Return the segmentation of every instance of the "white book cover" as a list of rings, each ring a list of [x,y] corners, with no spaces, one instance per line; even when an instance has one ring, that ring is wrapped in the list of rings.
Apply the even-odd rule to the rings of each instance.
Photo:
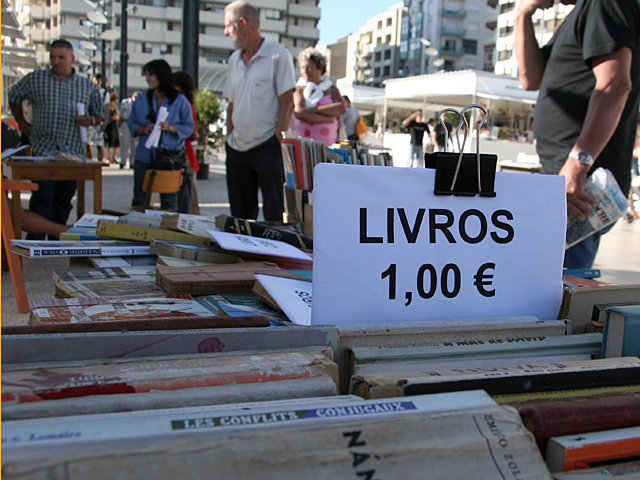
[[[111,222],[117,222],[119,217],[118,216],[98,214],[85,213],[79,220],[74,223],[74,227],[97,227],[99,221],[103,220]]]
[[[311,257],[296,247],[284,242],[270,239],[239,234],[207,230],[209,237],[219,244],[222,249],[227,250],[276,257],[288,258],[310,262]]]
[[[255,275],[256,279],[280,307],[287,317],[293,323],[300,325],[311,325],[312,297],[312,283],[302,280],[264,275]]]

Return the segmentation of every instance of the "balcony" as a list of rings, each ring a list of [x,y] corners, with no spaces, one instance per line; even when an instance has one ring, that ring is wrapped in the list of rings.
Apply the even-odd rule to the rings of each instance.
[[[441,35],[460,37],[465,37],[466,33],[466,29],[449,29],[445,26],[441,27]]]
[[[458,56],[463,56],[466,52],[462,49],[449,49],[446,47],[440,47],[439,51],[441,55]]]
[[[45,12],[45,7],[43,6],[33,5],[32,7],[31,5],[31,10],[30,14],[33,21],[43,21],[46,19]]]
[[[320,33],[318,29],[314,27],[306,26],[302,26],[288,25],[287,32],[287,36],[294,38],[298,38],[318,41],[319,39]]]
[[[305,18],[320,19],[321,17],[321,9],[317,7],[309,5],[305,5],[289,3],[288,6],[288,14],[289,16]]]
[[[446,8],[442,8],[441,11],[441,15],[443,16],[457,18],[466,18],[467,14],[466,10],[462,11],[452,10],[450,10]]]

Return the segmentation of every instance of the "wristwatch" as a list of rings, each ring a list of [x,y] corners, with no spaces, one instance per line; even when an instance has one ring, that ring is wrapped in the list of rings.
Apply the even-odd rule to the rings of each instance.
[[[590,166],[594,164],[594,159],[592,155],[588,152],[581,150],[573,151],[569,154],[569,158],[573,158],[579,162],[584,165]]]

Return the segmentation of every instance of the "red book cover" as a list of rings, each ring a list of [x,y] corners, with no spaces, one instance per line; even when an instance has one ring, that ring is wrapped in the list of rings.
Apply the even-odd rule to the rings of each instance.
[[[302,162],[302,155],[300,143],[300,140],[296,139],[285,138],[282,142],[294,145],[295,155],[294,162],[296,181],[298,189],[304,189],[305,182],[304,181],[304,176]]]

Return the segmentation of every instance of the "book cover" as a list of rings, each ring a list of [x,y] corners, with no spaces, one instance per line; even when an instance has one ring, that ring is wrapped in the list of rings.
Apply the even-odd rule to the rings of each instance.
[[[148,246],[138,242],[116,241],[43,241],[19,240],[12,240],[12,245],[11,250],[19,255],[34,258],[52,257],[56,256],[61,257],[80,257],[103,256],[138,255],[145,255],[150,253]]]
[[[284,138],[283,141],[284,144],[289,144],[293,145],[294,151],[294,157],[293,157],[295,172],[295,177],[297,188],[303,189],[304,184],[304,178],[302,162],[301,142],[300,139],[288,138]]]
[[[74,227],[89,227],[95,229],[100,220],[115,222],[118,220],[118,216],[99,214],[85,213],[81,218],[74,223]]]
[[[300,249],[289,244],[281,241],[224,232],[214,231],[208,231],[211,238],[223,249],[232,251],[245,253],[262,256],[266,260],[275,257],[297,260],[303,262],[312,263],[312,258]]]
[[[62,298],[47,300],[32,300],[28,303],[31,309],[44,308],[53,308],[73,306],[84,306],[88,307],[103,304],[115,303],[141,300],[141,297],[131,296],[124,296],[120,297],[100,298],[95,297]],[[191,295],[173,295],[165,294],[151,297],[155,299],[162,298],[190,300],[195,300]]]
[[[244,294],[206,295],[197,296],[197,301],[216,315],[225,316],[231,316],[264,315],[268,317],[272,326],[281,326],[289,323],[288,319],[281,313],[273,309],[256,295],[252,293]]]
[[[130,320],[168,318],[203,317],[209,317],[214,316],[210,311],[194,300],[170,298],[159,298],[150,297],[116,301],[91,305],[73,305],[35,308],[31,310],[30,325],[72,323]]]
[[[255,276],[257,286],[254,286],[254,290],[258,288],[264,289],[292,323],[299,325],[311,325],[312,291],[312,283],[298,279],[286,278],[256,274]]]
[[[175,231],[133,226],[118,223],[102,222],[97,226],[97,234],[101,237],[114,238],[128,240],[134,240],[149,243],[152,238],[178,241],[187,243],[204,244],[210,243],[210,239]]]
[[[200,261],[210,263],[238,263],[238,257],[235,253],[226,251],[215,245],[203,245],[167,240],[163,240],[152,238],[150,244],[150,250],[157,255],[168,256],[182,259]]]
[[[175,267],[182,267],[203,266],[210,265],[212,262],[206,262],[193,260],[189,260],[177,258],[169,256],[165,256],[159,255],[157,264],[166,266]]]
[[[154,266],[157,262],[157,255],[144,255],[142,256],[126,256],[122,257],[118,256],[114,257],[90,257],[88,260],[91,265],[96,268],[112,268],[117,267],[140,266]]]
[[[295,172],[294,161],[295,152],[294,148],[291,144],[283,143],[281,145],[283,159],[283,163],[285,174],[285,179],[286,185],[290,188],[296,188]]]
[[[634,305],[610,307],[606,309],[606,317],[603,332],[603,347],[602,356],[606,358],[619,357],[640,356],[640,304]]]
[[[281,241],[302,249],[313,250],[313,238],[296,232],[288,231],[283,228],[262,223],[225,215],[219,215],[216,220],[216,224],[221,231],[265,238]]]
[[[151,228],[159,229],[161,224],[161,217],[154,215],[150,215],[138,212],[132,212],[128,214],[123,216],[118,219],[117,223],[127,225],[140,227]]]
[[[545,460],[551,472],[567,471],[579,469],[608,462],[625,460],[640,456],[640,426],[620,429],[611,429],[604,431],[583,433],[579,435],[558,436],[552,437],[548,440]]]
[[[132,278],[140,276],[144,276],[155,275],[155,266],[128,266],[126,267],[102,268],[85,268],[63,269],[55,269],[53,272],[53,282],[66,281],[76,281],[115,278]]]
[[[206,230],[216,230],[216,217],[212,216],[181,214],[167,214],[162,217],[161,227],[167,228],[203,237],[208,237]]]
[[[146,296],[153,296],[157,294],[164,295],[165,291],[153,281],[142,281],[132,280],[128,281],[116,280],[102,280],[104,281],[86,282],[59,282],[54,284],[57,297],[63,298],[84,297]]]

